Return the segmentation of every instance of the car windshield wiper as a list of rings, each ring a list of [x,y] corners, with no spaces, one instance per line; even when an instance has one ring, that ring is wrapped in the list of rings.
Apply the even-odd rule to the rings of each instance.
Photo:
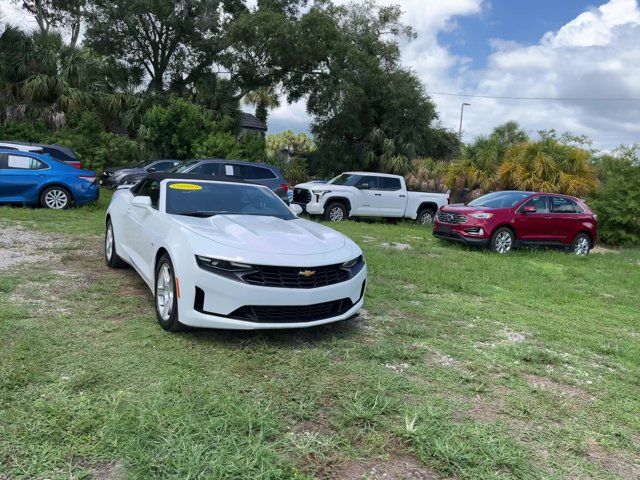
[[[183,212],[174,213],[178,215],[197,217],[203,218],[210,217],[217,215],[219,212],[200,210],[197,211]]]

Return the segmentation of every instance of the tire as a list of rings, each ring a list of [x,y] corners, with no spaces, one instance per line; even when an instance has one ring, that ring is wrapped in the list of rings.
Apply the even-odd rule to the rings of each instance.
[[[496,230],[491,237],[490,246],[491,251],[502,254],[506,254],[510,252],[514,249],[515,243],[515,237],[514,232],[510,229],[506,227],[501,227]]]
[[[125,268],[128,265],[121,259],[117,253],[116,248],[114,231],[112,225],[111,220],[108,220],[106,225],[104,246],[105,250],[105,261],[108,267],[115,269]]]
[[[62,210],[68,208],[71,203],[71,194],[66,188],[59,186],[49,186],[42,191],[39,199],[42,207],[57,210]]]
[[[158,323],[165,331],[172,332],[177,332],[183,329],[183,325],[178,321],[178,308],[175,277],[172,263],[170,257],[165,253],[159,260],[156,266],[155,273],[154,296],[154,301]]]
[[[591,248],[591,239],[588,234],[583,233],[579,233],[574,239],[571,245],[569,252],[576,255],[580,256],[584,256],[588,255]]]
[[[424,208],[419,211],[416,219],[416,223],[420,225],[432,225],[435,218],[436,213],[431,209],[427,208]]]
[[[348,213],[346,208],[343,203],[333,202],[328,205],[325,209],[323,217],[325,221],[339,222],[348,219]]]

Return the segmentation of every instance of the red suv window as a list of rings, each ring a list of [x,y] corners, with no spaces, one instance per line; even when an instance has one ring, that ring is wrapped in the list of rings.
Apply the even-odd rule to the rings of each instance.
[[[581,213],[582,209],[573,201],[567,198],[563,197],[552,197],[551,200],[552,207],[551,209],[552,213]]]

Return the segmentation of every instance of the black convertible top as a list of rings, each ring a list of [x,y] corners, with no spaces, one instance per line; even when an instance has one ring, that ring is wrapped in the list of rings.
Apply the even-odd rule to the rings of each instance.
[[[164,180],[174,180],[197,181],[211,181],[225,183],[237,183],[258,186],[264,186],[257,183],[239,179],[218,178],[210,175],[203,175],[184,173],[158,172],[154,172],[146,175],[141,181],[148,179],[154,180],[161,183]]]

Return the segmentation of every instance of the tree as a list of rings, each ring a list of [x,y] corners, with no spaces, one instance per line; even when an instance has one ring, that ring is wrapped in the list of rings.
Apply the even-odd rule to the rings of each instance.
[[[587,151],[577,147],[563,144],[552,138],[548,138],[533,142],[525,142],[512,147],[507,153],[505,160],[499,168],[499,174],[500,182],[503,188],[561,193],[578,196],[583,196],[595,190],[599,186],[595,171],[590,162],[591,154]]]
[[[478,192],[472,196],[496,189],[498,185],[498,169],[504,157],[503,146],[495,136],[479,136],[470,144],[462,146],[460,157],[450,164],[447,170],[446,181],[449,188],[457,190],[466,189]]]
[[[86,0],[14,0],[14,3],[18,3],[29,13],[34,17],[38,26],[40,33],[45,34],[50,33],[52,27],[61,27],[70,29],[70,40],[69,47],[76,48],[86,7]]]
[[[295,134],[290,130],[289,130],[276,134],[268,135],[266,139],[266,146],[268,151],[271,156],[276,156],[282,152],[286,153],[287,159],[289,159],[293,156],[303,156],[315,151],[317,147],[313,139],[308,136],[304,133]]]
[[[529,137],[525,131],[520,128],[519,124],[515,121],[509,121],[495,128],[494,129],[490,136],[491,139],[496,141],[501,148],[506,152],[507,149],[515,145],[528,141]]]
[[[244,98],[245,105],[255,105],[255,117],[266,125],[267,125],[268,111],[280,106],[279,97],[273,86],[269,87],[263,87],[248,93]]]

